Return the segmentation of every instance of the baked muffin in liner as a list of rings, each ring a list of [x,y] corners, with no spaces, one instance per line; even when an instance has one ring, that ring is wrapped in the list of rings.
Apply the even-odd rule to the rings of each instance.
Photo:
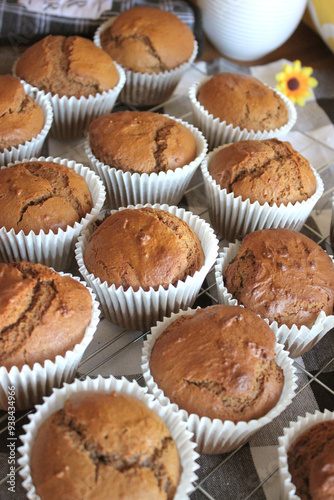
[[[311,427],[317,424],[334,419],[334,413],[326,409],[322,412],[316,410],[314,414],[306,413],[305,417],[298,416],[297,422],[290,422],[289,427],[284,428],[283,435],[278,438],[278,456],[279,462],[280,490],[280,497],[283,500],[300,500],[300,497],[296,493],[296,488],[291,479],[291,475],[288,469],[288,459],[287,455],[290,447],[295,440],[304,432]]]
[[[14,164],[23,162],[34,161],[48,161],[62,164],[74,169],[75,172],[83,176],[87,183],[93,200],[93,208],[80,222],[76,222],[73,227],[67,226],[66,230],[59,229],[57,232],[50,231],[46,234],[42,229],[38,234],[32,231],[26,235],[22,230],[16,234],[14,229],[7,231],[4,226],[0,228],[0,257],[3,262],[18,261],[23,260],[46,265],[53,268],[58,271],[63,270],[68,270],[74,261],[74,245],[82,229],[91,221],[97,218],[105,200],[105,189],[103,184],[99,177],[89,168],[81,164],[71,160],[51,157],[40,157],[38,158],[32,158],[14,162]],[[1,168],[8,168],[11,164],[6,167]]]
[[[48,98],[42,95],[37,95],[35,96],[31,94],[29,85],[21,81],[24,85],[25,93],[33,97],[43,110],[44,118],[44,126],[38,135],[30,140],[16,147],[12,147],[9,149],[4,149],[0,154],[0,165],[6,165],[9,163],[40,155],[45,140],[50,130],[53,120],[53,112],[52,107]]]
[[[236,424],[231,421],[223,421],[219,419],[211,419],[207,417],[200,417],[195,414],[190,414],[171,401],[157,385],[151,374],[149,365],[151,353],[156,340],[166,328],[171,323],[179,317],[183,315],[193,315],[197,310],[188,308],[160,321],[153,327],[144,344],[142,351],[142,370],[144,378],[150,392],[157,398],[161,405],[171,409],[179,414],[183,420],[187,422],[187,427],[194,435],[194,439],[198,446],[196,449],[199,453],[214,454],[226,453],[235,449],[243,444],[257,431],[276,417],[291,403],[296,387],[296,380],[295,369],[290,358],[282,345],[277,344],[275,349],[276,353],[276,362],[283,370],[285,379],[282,393],[277,405],[273,408],[264,416],[258,419],[247,422],[239,422]]]
[[[285,349],[289,350],[290,357],[295,358],[304,354],[312,348],[330,329],[334,327],[334,315],[326,315],[324,311],[321,311],[311,329],[304,325],[300,327],[293,325],[291,329],[286,325],[278,326],[276,321],[272,322],[269,326],[275,334],[279,343],[284,344]],[[223,273],[228,264],[232,261],[237,254],[241,244],[240,240],[233,243],[231,243],[220,252],[215,267],[215,276],[217,287],[219,303],[230,305],[239,305],[237,299],[233,298],[232,294],[228,292],[224,284]]]
[[[261,229],[282,227],[298,231],[300,230],[311,212],[323,193],[324,189],[323,181],[317,171],[312,167],[316,180],[316,192],[309,198],[301,202],[283,204],[270,206],[268,203],[262,204],[248,200],[243,201],[241,196],[236,197],[233,192],[227,193],[227,189],[222,189],[211,176],[208,170],[208,167],[215,156],[225,145],[216,148],[206,156],[201,165],[201,170],[203,175],[205,188],[208,201],[210,218],[211,223],[217,233],[229,241],[233,241],[244,236],[248,233]]]
[[[86,328],[82,341],[74,346],[73,350],[68,350],[64,356],[58,355],[54,360],[46,360],[43,364],[35,363],[32,368],[26,364],[20,369],[14,365],[9,371],[4,366],[0,366],[0,409],[8,411],[8,394],[9,388],[14,387],[15,393],[15,410],[21,410],[33,407],[34,405],[42,402],[43,396],[49,395],[54,387],[59,387],[65,382],[71,382],[74,378],[78,366],[81,360],[85,350],[91,341],[98,325],[100,313],[99,304],[92,290],[81,280],[72,274],[59,272],[60,276],[68,276],[81,283],[89,290],[92,299],[91,316],[91,322]]]
[[[196,158],[189,164],[177,169],[164,172],[146,174],[132,173],[111,167],[98,160],[94,155],[89,144],[89,139],[85,144],[85,150],[92,168],[100,177],[104,183],[107,193],[107,197],[106,202],[107,206],[113,209],[123,206],[148,203],[165,203],[171,205],[177,205],[180,201],[192,178],[196,170],[204,158],[207,151],[207,143],[204,137],[200,131],[186,122],[168,115],[163,115],[182,124],[192,132],[196,142]]]
[[[71,139],[84,137],[89,124],[95,118],[111,111],[125,83],[125,74],[122,68],[114,62],[119,75],[119,80],[116,86],[110,90],[87,97],[83,96],[79,98],[65,96],[59,97],[58,93],[52,96],[51,92],[46,93],[34,86],[22,80],[20,81],[25,84],[27,94],[38,99],[42,97],[48,99],[51,104],[53,111],[53,121],[50,133],[54,138],[61,139]],[[15,64],[12,72],[15,76]]]
[[[195,39],[193,53],[188,61],[173,69],[159,73],[143,73],[137,72],[123,68],[126,76],[126,82],[120,94],[120,100],[128,104],[136,106],[151,106],[161,104],[170,97],[179,81],[180,81],[183,75],[190,67],[196,58],[198,50],[198,45]],[[101,49],[100,35],[105,29],[112,25],[116,18],[116,16],[109,19],[99,27],[95,33],[93,40],[96,45]]]
[[[27,491],[27,497],[31,500],[36,500],[40,498],[37,494],[31,477],[30,460],[31,452],[34,441],[40,426],[50,415],[61,408],[68,397],[75,392],[90,391],[105,391],[110,392],[115,391],[132,396],[143,402],[159,416],[166,424],[177,446],[182,468],[180,482],[173,500],[182,500],[187,498],[194,489],[193,483],[197,478],[195,472],[199,466],[195,461],[199,455],[194,450],[195,444],[191,441],[192,433],[187,430],[185,424],[175,412],[171,412],[168,408],[162,407],[153,397],[147,393],[147,388],[140,387],[136,381],[129,382],[125,377],[117,379],[112,376],[104,378],[99,375],[95,380],[88,377],[83,381],[76,380],[71,384],[64,384],[63,389],[55,389],[50,397],[46,398],[44,404],[37,406],[36,413],[29,415],[30,421],[24,428],[25,434],[20,437],[23,444],[18,450],[22,456],[18,461],[22,469],[20,473],[23,479],[23,486]]]
[[[211,77],[207,77],[201,81],[195,82],[189,87],[188,95],[190,99],[194,118],[194,124],[202,131],[208,142],[210,151],[220,145],[236,142],[242,140],[258,140],[271,138],[275,137],[281,140],[291,130],[295,123],[297,118],[297,113],[295,107],[287,97],[275,89],[271,89],[282,98],[288,110],[288,121],[284,126],[274,130],[259,131],[255,132],[254,130],[241,129],[225,122],[220,120],[207,112],[197,99],[197,95],[199,87],[207,82]]]
[[[133,330],[146,330],[163,316],[187,307],[193,304],[205,278],[215,261],[218,250],[218,241],[211,227],[203,220],[189,211],[173,206],[156,204],[152,205],[148,204],[144,205],[139,204],[135,206],[122,207],[118,210],[129,208],[139,209],[146,206],[168,211],[185,221],[196,233],[201,243],[205,259],[203,267],[192,276],[188,276],[185,281],[179,280],[176,285],[170,284],[166,290],[161,286],[156,290],[150,288],[147,292],[141,288],[135,292],[131,287],[126,290],[121,286],[116,289],[115,285],[108,286],[107,282],[102,282],[92,274],[88,273],[83,257],[84,250],[88,240],[94,229],[94,224],[90,224],[81,234],[76,245],[75,254],[80,273],[95,292],[101,305],[101,309],[106,318],[119,326]],[[116,213],[116,209],[110,213]]]

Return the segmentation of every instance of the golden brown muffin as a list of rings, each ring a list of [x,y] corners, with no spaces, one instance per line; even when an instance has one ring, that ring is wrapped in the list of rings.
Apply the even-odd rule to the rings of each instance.
[[[300,202],[312,196],[316,190],[316,179],[308,161],[301,154],[294,150],[289,142],[283,142],[277,139],[240,141],[223,148],[217,153],[208,166],[208,170],[211,176],[222,189],[226,189],[228,193],[234,192],[235,197],[241,196],[243,201],[249,199],[252,204],[257,201],[262,205],[268,202],[269,206]]]
[[[84,251],[84,262],[88,272],[99,278],[102,282],[106,281],[110,287],[113,283],[117,288],[123,286],[125,290],[131,287],[135,290],[142,288],[147,291],[150,287],[157,289],[161,286],[166,289],[171,284],[175,285],[179,280],[183,281],[189,276],[193,276],[196,271],[201,269],[204,263],[204,256],[200,241],[195,233],[185,221],[167,211],[145,207],[147,208],[121,210],[108,217],[91,235]]]
[[[237,255],[224,271],[224,283],[228,291],[241,304],[272,322],[277,321],[278,325],[284,324],[291,328],[295,324],[299,327],[303,325],[311,327],[322,310],[328,315],[333,314],[334,294],[334,273],[333,262],[327,253],[315,242],[303,234],[287,229],[277,228],[256,231],[245,236]]]
[[[76,344],[80,343],[91,320],[92,298],[86,287],[69,276],[62,276],[46,266],[27,262],[12,262],[8,264],[0,263],[0,364],[9,370],[13,365],[21,369],[23,365],[27,364],[31,367],[37,362],[43,365],[45,360],[53,361],[57,355],[63,356],[68,350],[72,350]]]
[[[264,320],[241,306],[218,305],[197,310],[195,314],[181,316],[168,326],[157,339],[153,347],[149,364],[152,375],[158,386],[171,401],[189,413],[193,413],[201,417],[215,418],[237,422],[260,418],[269,412],[278,402],[284,385],[284,377],[282,369],[276,364],[275,357],[276,337]]]
[[[172,119],[153,112],[122,111],[98,117],[89,125],[89,142],[93,153],[101,162],[114,168],[129,172],[148,173],[172,170],[187,165],[196,158],[196,142],[192,133],[182,124]]]
[[[173,69],[188,61],[194,50],[194,36],[190,28],[175,15],[169,12],[155,8],[145,7],[134,7],[119,14],[113,24],[102,32],[100,38],[102,48],[117,62],[126,69],[142,73],[157,73]]]
[[[16,147],[37,136],[43,128],[44,124],[44,115],[42,109],[34,99],[25,94],[24,88],[19,79],[10,75],[0,75],[0,152],[11,147]]]
[[[288,454],[288,468],[292,477],[291,479],[296,488],[296,494],[303,500],[333,500],[334,496],[334,420],[319,423],[312,426],[299,436],[289,449]]]
[[[198,100],[208,113],[222,121],[226,121],[227,124],[231,124],[236,128],[258,131],[273,130],[281,127],[288,122],[288,113],[286,105],[279,95],[256,78],[245,74],[223,73],[215,75],[200,87],[197,96]]]
[[[66,37],[49,35],[28,48],[20,57],[15,68],[16,75],[32,85],[36,86],[41,90],[62,96],[86,97],[112,89],[117,85],[119,78],[118,72],[110,56],[100,49],[90,40],[77,36]]]
[[[181,476],[181,465],[176,445],[166,425],[158,415],[141,401],[128,394],[85,391],[72,394],[61,409],[51,415],[40,427],[33,446],[31,460],[31,472],[34,485],[41,500],[61,500],[65,499],[77,500],[134,499],[138,500],[157,499],[171,500],[174,496]]]
[[[59,228],[65,230],[67,226],[73,226],[90,212],[93,205],[91,195],[85,179],[71,168],[58,163],[42,161],[30,161],[16,164],[10,167],[0,169],[0,227],[5,227],[7,231],[13,229],[17,233],[22,230],[27,234],[31,231],[38,233],[42,230],[46,233],[50,231],[57,232]]]

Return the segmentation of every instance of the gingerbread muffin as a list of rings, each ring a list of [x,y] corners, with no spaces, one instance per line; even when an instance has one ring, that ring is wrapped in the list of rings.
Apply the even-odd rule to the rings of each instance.
[[[284,126],[288,121],[288,111],[286,105],[278,93],[268,87],[256,78],[245,74],[221,73],[215,75],[200,87],[197,94],[197,99],[207,112],[219,120],[248,131],[260,131],[273,130]]]
[[[291,475],[291,481],[296,487],[296,493],[301,500],[329,500],[334,498],[334,420],[328,420],[314,425],[308,429],[297,438],[288,451],[288,468]]]
[[[15,68],[16,75],[37,88],[53,95],[81,98],[81,96],[89,97],[112,89],[117,85],[119,78],[118,72],[111,57],[89,40],[85,38],[77,36],[66,37],[49,35],[28,48],[20,57]]]
[[[149,362],[150,371],[157,385],[171,401],[191,414],[212,419],[229,420],[235,423],[259,418],[267,414],[279,401],[284,383],[283,371],[277,364],[275,360],[276,337],[264,320],[252,312],[240,306],[217,305],[197,310],[194,314],[181,316],[171,323],[155,341]]]
[[[102,116],[93,121],[89,127],[89,142],[92,152],[98,160],[109,166],[125,172],[149,173],[171,170],[187,165],[196,158],[196,142],[193,134],[186,126],[168,117],[152,112],[122,111]]]
[[[184,281],[189,276],[193,276],[196,271],[201,269],[204,263],[204,255],[199,238],[186,222],[174,215],[164,210],[145,207],[144,208],[119,210],[108,217],[91,235],[84,250],[83,259],[88,272],[109,285],[122,286],[125,290],[131,287],[134,291],[140,288],[147,291],[151,287],[156,290],[161,286],[166,289],[170,284],[174,285],[180,280]]]
[[[291,230],[279,228],[256,231],[245,236],[236,256],[226,267],[223,273],[225,287],[239,303],[272,322],[276,321],[279,326],[285,324],[290,328],[294,325],[311,327],[322,310],[328,315],[333,314],[334,296],[334,273],[333,262],[327,253],[316,243],[305,235]]]
[[[53,361],[57,355],[63,356],[68,350],[72,350],[76,344],[80,343],[92,317],[92,298],[87,288],[81,283],[68,276],[62,276],[44,265],[25,262],[12,262],[8,264],[0,263],[0,365],[9,370],[13,365],[21,369],[24,364],[32,368],[35,362],[43,365],[45,360]]]
[[[180,480],[181,472],[180,459],[176,445],[164,421],[141,401],[132,396],[123,393],[98,391],[84,391],[71,394],[62,408],[54,413],[41,425],[32,448],[31,461],[31,473],[36,492],[42,500],[91,498],[96,500],[109,498],[111,490],[113,499],[135,498],[139,500],[153,499],[172,500]]]
[[[10,75],[0,75],[0,152],[12,147],[16,147],[37,136],[43,128],[44,124],[44,115],[42,109],[32,97],[26,95],[24,88],[19,79]]]
[[[57,232],[59,228],[65,230],[67,226],[74,226],[75,222],[79,222],[87,214],[91,211],[93,204],[91,194],[84,178],[73,169],[58,163],[37,160],[17,164],[0,169],[0,227],[5,227],[7,231],[13,229],[17,233],[22,230],[26,235],[31,231],[38,233],[42,230],[46,233],[50,231]]]
[[[313,171],[308,161],[287,142],[283,142],[277,139],[239,141],[220,149],[209,164],[208,169],[211,176],[222,189],[226,189],[227,193],[233,192],[236,197],[241,196],[243,201],[249,199],[252,204],[257,201],[262,205],[267,203],[271,206],[275,204],[277,205],[300,202],[311,197],[316,192],[316,179]]]
[[[194,50],[194,36],[190,28],[175,15],[170,12],[155,8],[145,7],[134,7],[119,14],[112,25],[103,30],[100,37],[101,46],[113,59],[126,69],[142,73],[158,73],[174,69],[189,60]]]

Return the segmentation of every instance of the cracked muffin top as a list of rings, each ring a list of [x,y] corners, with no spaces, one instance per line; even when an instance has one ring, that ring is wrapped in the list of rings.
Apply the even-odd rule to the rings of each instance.
[[[9,370],[13,365],[20,369],[26,364],[33,368],[34,362],[43,365],[45,360],[53,361],[57,355],[63,356],[68,350],[72,350],[76,344],[80,343],[84,335],[86,327],[91,323],[92,299],[87,288],[81,283],[68,276],[62,276],[46,266],[27,262],[11,262],[7,264],[0,262],[0,364]]]
[[[39,429],[32,448],[31,461],[31,471],[33,483],[41,500],[71,499],[104,500],[111,497],[115,500],[129,498],[140,500],[154,499],[173,500],[181,475],[181,464],[176,444],[163,420],[143,402],[125,393],[98,391],[82,391],[71,395],[65,402],[63,407],[48,417]]]
[[[291,475],[291,481],[296,487],[296,494],[302,500],[329,500],[334,498],[334,420],[329,420],[314,425],[299,435],[288,451],[288,468]]]
[[[22,230],[26,235],[31,231],[38,233],[42,230],[46,233],[50,231],[56,232],[60,229],[66,230],[67,226],[72,227],[90,212],[93,206],[92,198],[87,184],[84,178],[73,169],[58,163],[43,161],[31,161],[17,164],[0,169],[0,227],[5,227],[8,232],[12,229],[17,233]]]
[[[19,79],[11,75],[0,75],[0,152],[11,147],[16,147],[37,136],[41,131],[44,125],[44,116],[42,108],[37,103],[37,102],[25,93],[24,88]]]
[[[98,47],[90,40],[77,36],[64,37],[50,35],[31,46],[22,54],[17,62],[15,70],[17,76],[46,93],[50,92],[55,95],[80,98],[82,96],[86,97],[110,90],[117,85],[119,78],[118,72],[111,57]]]
[[[225,147],[219,150],[208,166],[208,170],[211,176],[222,189],[226,189],[228,193],[234,192],[235,197],[241,196],[243,201],[249,199],[252,204],[257,201],[262,205],[268,202],[269,206],[300,202],[312,196],[316,190],[316,178],[307,160],[291,146],[290,142],[282,142],[277,139],[240,141]]]
[[[161,286],[166,289],[171,284],[176,285],[179,280],[183,281],[189,276],[193,276],[196,271],[201,269],[204,264],[204,255],[199,238],[186,222],[174,215],[166,211],[147,207],[142,208],[119,210],[108,217],[91,235],[84,250],[84,262],[88,272],[99,278],[103,282],[127,289],[131,286],[136,292],[140,287],[147,291],[150,287],[157,289]]]
[[[288,113],[286,105],[277,92],[269,88],[256,78],[245,74],[223,73],[215,75],[200,87],[197,95],[197,99],[207,112],[220,120],[232,125],[236,128],[258,131],[273,130],[284,126],[288,121]]]
[[[328,315],[333,314],[334,296],[334,269],[332,259],[319,245],[305,235],[289,229],[278,228],[255,231],[245,236],[236,256],[226,267],[223,273],[225,287],[238,302],[271,322],[277,321],[278,325],[286,324],[290,329],[295,323],[300,328],[303,324],[310,328],[322,310]]]
[[[174,14],[157,8],[143,7],[134,7],[118,15],[113,24],[101,32],[100,40],[102,48],[117,62],[126,69],[142,73],[159,73],[173,69],[188,61],[194,51],[194,36],[189,27],[185,24]]]
[[[235,423],[260,418],[269,412],[278,403],[284,384],[283,370],[278,366],[275,360],[276,337],[264,320],[242,307],[236,306],[217,305],[198,310],[192,315],[181,316],[168,326],[157,339],[153,347],[149,363],[150,370],[154,380],[168,398],[190,414],[196,414],[200,417],[217,418],[221,420],[229,420]]]
[[[154,112],[122,111],[102,116],[94,120],[89,127],[89,142],[93,153],[97,159],[109,166],[125,172],[149,173],[171,170],[187,165],[196,158],[196,141],[190,130],[184,125],[170,118]]]

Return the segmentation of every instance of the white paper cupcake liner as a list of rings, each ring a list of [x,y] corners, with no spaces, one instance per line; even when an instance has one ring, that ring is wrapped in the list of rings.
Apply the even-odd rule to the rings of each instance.
[[[124,207],[119,210],[127,208],[139,209],[145,206],[166,210],[184,220],[194,231],[200,239],[205,258],[204,266],[192,276],[188,276],[185,281],[180,281],[175,285],[170,285],[165,290],[161,285],[157,291],[152,288],[145,292],[141,287],[135,292],[131,287],[126,290],[121,286],[117,289],[115,285],[108,286],[106,282],[101,283],[101,280],[88,272],[84,263],[83,254],[88,240],[94,229],[94,225],[90,224],[81,234],[76,245],[75,254],[80,273],[95,292],[100,302],[103,313],[108,320],[122,327],[133,330],[146,330],[164,316],[193,304],[205,278],[215,261],[218,250],[218,241],[211,227],[206,222],[190,212],[174,206],[154,204],[154,205],[148,204]]]
[[[54,95],[50,92],[46,93],[21,79],[27,89],[26,92],[32,96],[36,95],[36,101],[41,97],[48,99],[51,104],[53,111],[53,121],[50,133],[54,138],[61,139],[71,139],[84,137],[90,122],[99,116],[111,112],[118,97],[125,83],[125,73],[119,64],[114,63],[119,75],[119,80],[116,86],[112,89],[88,97],[82,96],[80,98]],[[15,75],[15,64],[13,71]]]
[[[136,72],[123,68],[126,75],[126,82],[120,94],[120,100],[125,103],[137,106],[150,106],[163,103],[170,96],[183,75],[190,67],[196,58],[198,50],[198,44],[194,40],[194,50],[189,60],[181,65],[174,69],[156,74],[142,73]],[[117,16],[111,18],[100,26],[95,33],[93,41],[101,49],[100,35],[105,29],[112,25]]]
[[[50,130],[53,119],[53,110],[48,98],[41,95],[36,96],[32,95],[35,100],[42,108],[44,116],[44,125],[40,133],[34,138],[18,146],[7,149],[5,148],[0,154],[0,165],[6,165],[9,163],[39,155],[41,152],[45,139]],[[24,84],[25,93],[30,96],[29,86]]]
[[[241,129],[225,122],[220,120],[207,112],[197,99],[197,94],[200,87],[212,77],[208,77],[201,81],[193,83],[189,88],[188,94],[191,102],[194,118],[194,123],[203,133],[209,144],[209,149],[213,149],[222,144],[232,143],[243,140],[259,140],[272,138],[274,137],[280,139],[284,138],[294,125],[296,121],[297,117],[296,109],[289,99],[283,94],[275,89],[271,89],[279,95],[286,105],[288,110],[288,122],[282,127],[272,130],[255,132],[254,130]]]
[[[15,386],[15,409],[19,410],[31,408],[36,404],[41,403],[43,396],[49,395],[54,387],[59,387],[65,382],[71,382],[74,378],[78,366],[81,360],[85,350],[91,341],[98,325],[100,313],[99,304],[94,294],[91,289],[87,286],[92,298],[92,315],[90,323],[86,328],[82,341],[74,346],[73,350],[68,350],[63,356],[59,355],[53,360],[46,360],[43,364],[35,363],[32,368],[26,364],[19,370],[15,365],[8,371],[4,366],[0,366],[0,409],[8,411],[8,393],[9,387]],[[66,274],[59,272],[60,276],[69,276],[86,286],[86,284],[77,277],[70,274]]]
[[[73,227],[67,226],[66,230],[59,229],[57,232],[50,231],[46,234],[42,229],[38,234],[31,231],[27,235],[22,231],[15,233],[14,229],[7,231],[4,226],[0,228],[0,258],[3,262],[18,261],[27,261],[43,264],[53,268],[58,271],[69,269],[74,261],[74,245],[82,229],[86,227],[88,223],[96,219],[98,216],[105,200],[105,188],[101,180],[91,169],[73,161],[65,159],[49,157],[42,157],[38,158],[23,159],[22,161],[48,161],[62,164],[74,169],[76,173],[82,175],[86,181],[92,197],[93,205],[91,212],[81,219],[80,223],[76,222]],[[13,163],[20,163],[19,160]]]
[[[330,420],[334,420],[334,413],[326,409],[323,413],[317,410],[314,414],[306,413],[306,417],[300,417],[299,415],[297,422],[290,422],[289,428],[284,428],[284,434],[278,438],[278,451],[279,463],[280,483],[281,493],[280,498],[283,500],[300,500],[300,497],[296,495],[296,487],[291,481],[291,475],[288,469],[288,463],[287,454],[289,449],[292,444],[301,434],[314,425]]]
[[[276,336],[278,342],[284,345],[289,352],[291,357],[295,358],[304,354],[312,348],[330,329],[334,327],[334,315],[326,315],[322,310],[311,328],[304,325],[300,327],[294,325],[290,328],[286,325],[278,326],[276,320],[269,325],[269,321],[265,319]],[[229,247],[225,247],[219,254],[215,267],[215,274],[219,303],[230,305],[239,305],[237,299],[233,298],[232,294],[228,292],[224,284],[223,277],[223,273],[226,267],[233,259],[237,254],[242,242],[229,243]]]
[[[162,407],[151,395],[147,394],[147,388],[140,387],[136,381],[130,382],[125,378],[119,379],[112,377],[106,379],[99,376],[95,379],[87,378],[83,381],[76,380],[71,384],[65,384],[62,389],[56,389],[50,397],[46,398],[44,404],[37,407],[36,414],[29,415],[30,423],[24,426],[25,434],[20,437],[23,444],[18,450],[22,456],[18,461],[22,469],[20,473],[23,479],[23,486],[27,492],[27,499],[32,500],[41,500],[37,494],[31,477],[30,460],[33,444],[39,429],[42,424],[50,415],[63,407],[65,400],[69,398],[72,393],[86,391],[115,391],[132,396],[143,402],[165,422],[177,446],[182,468],[181,478],[173,500],[185,500],[194,489],[193,483],[197,478],[195,472],[199,466],[195,461],[199,455],[194,450],[195,445],[191,440],[192,436],[191,432],[187,431],[185,423],[179,418],[177,414]]]
[[[197,309],[188,309],[164,318],[162,322],[158,322],[156,326],[151,329],[151,334],[148,335],[143,347],[142,354],[142,370],[144,378],[150,392],[155,396],[162,406],[169,408],[178,413],[183,420],[187,422],[187,427],[194,435],[194,439],[197,444],[196,452],[210,454],[217,454],[230,452],[245,443],[255,432],[281,414],[293,399],[296,387],[296,377],[292,359],[288,356],[288,352],[284,350],[282,345],[277,344],[275,348],[277,364],[283,369],[285,380],[281,396],[276,406],[269,411],[266,415],[256,420],[252,420],[248,422],[239,422],[236,424],[231,421],[224,421],[217,419],[211,419],[207,417],[200,418],[197,414],[190,414],[171,401],[158,386],[151,375],[149,364],[151,353],[156,340],[166,328],[170,324],[176,320],[180,315],[193,315]]]
[[[150,203],[165,203],[171,205],[177,205],[180,201],[192,178],[196,170],[204,158],[207,150],[207,142],[200,131],[186,122],[167,115],[163,115],[185,125],[192,133],[196,141],[196,158],[189,164],[177,169],[165,172],[153,173],[149,174],[145,173],[141,174],[137,173],[123,172],[107,165],[98,160],[93,154],[88,139],[85,144],[85,151],[93,169],[100,177],[106,186],[107,196],[106,202],[107,206],[113,209],[123,206]]]
[[[311,167],[314,173],[316,180],[316,192],[309,198],[301,202],[283,204],[270,206],[268,203],[262,204],[248,200],[243,201],[241,196],[235,197],[234,193],[227,193],[227,189],[222,189],[216,182],[209,173],[208,166],[218,152],[226,146],[220,146],[206,156],[201,166],[207,198],[208,199],[210,220],[217,234],[230,241],[234,241],[253,231],[272,227],[276,228],[280,227],[300,231],[310,213],[322,195],[324,190],[324,185],[322,179],[315,169]]]

